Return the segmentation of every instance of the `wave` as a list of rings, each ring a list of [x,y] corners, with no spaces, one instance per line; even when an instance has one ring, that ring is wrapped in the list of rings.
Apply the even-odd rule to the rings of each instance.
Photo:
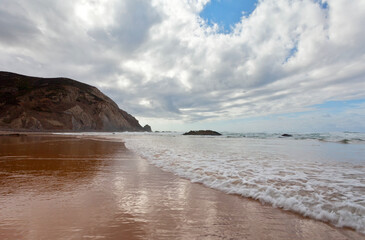
[[[224,132],[224,136],[228,138],[247,138],[262,139],[285,138],[289,138],[297,140],[316,140],[324,142],[332,142],[336,143],[349,144],[353,143],[356,144],[360,144],[365,143],[365,133],[351,132],[326,133],[290,133],[288,137],[283,136],[284,133],[236,133]]]
[[[292,211],[311,218],[327,222],[339,227],[350,227],[365,234],[365,171],[364,160],[360,153],[364,152],[363,144],[350,148],[338,145],[328,148],[327,144],[314,144],[310,141],[282,141],[277,135],[268,137],[260,137],[268,140],[263,141],[255,137],[234,136],[226,134],[222,137],[208,137],[182,136],[175,134],[150,134],[140,135],[127,134],[122,136],[128,148],[134,151],[154,165],[180,176],[205,185],[225,192],[255,199],[283,209]],[[307,137],[303,139],[314,139]]]

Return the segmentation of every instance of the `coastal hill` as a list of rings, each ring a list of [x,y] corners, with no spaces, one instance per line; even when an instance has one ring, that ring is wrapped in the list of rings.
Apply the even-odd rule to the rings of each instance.
[[[143,128],[136,118],[119,108],[115,102],[94,87],[71,79],[63,78],[45,78],[31,77],[8,72],[0,72],[0,130],[56,131],[141,131],[150,130],[150,127]]]

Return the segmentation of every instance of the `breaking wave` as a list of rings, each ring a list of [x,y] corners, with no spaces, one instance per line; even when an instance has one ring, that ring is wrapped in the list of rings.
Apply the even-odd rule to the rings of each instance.
[[[327,222],[339,227],[350,227],[365,234],[365,144],[341,144],[333,143],[345,136],[327,136],[319,134],[295,135],[291,138],[281,139],[279,135],[257,134],[253,135],[227,134],[221,137],[210,137],[182,136],[178,134],[136,134],[129,133],[121,135],[127,147],[160,168],[185,178],[228,193],[237,194],[254,199],[319,220]],[[345,134],[347,139],[352,142],[356,138],[363,139],[363,136]]]

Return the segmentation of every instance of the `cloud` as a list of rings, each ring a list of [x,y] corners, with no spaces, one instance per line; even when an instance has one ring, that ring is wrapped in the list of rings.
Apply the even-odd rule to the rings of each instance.
[[[31,20],[24,16],[20,16],[0,9],[0,30],[1,28],[0,36],[0,40],[3,44],[14,45],[21,43],[19,42],[24,42],[28,41],[38,34],[39,34],[39,30],[32,24]]]
[[[104,48],[115,47],[114,49],[121,52],[119,54],[124,54],[132,52],[139,48],[142,44],[148,40],[150,27],[159,22],[160,18],[155,8],[150,5],[148,1],[142,0],[129,0],[125,1],[119,1],[115,3],[113,7],[114,11],[114,16],[112,19],[110,24],[91,27],[87,34],[94,40],[100,44],[102,44]],[[95,10],[101,6],[94,6]],[[106,10],[104,14],[110,14]]]
[[[365,98],[364,78],[365,74],[365,31],[363,27],[365,20],[365,3],[361,0],[346,1],[342,0],[321,1],[317,0],[261,0],[254,11],[248,16],[243,16],[228,34],[220,33],[218,25],[211,26],[198,15],[210,0],[106,0],[48,1],[4,0],[0,7],[0,69],[38,76],[64,76],[95,85],[117,102],[120,107],[142,119],[166,119],[190,122],[205,120],[215,121],[227,119],[262,116],[310,110],[311,106],[332,100],[344,100]]]

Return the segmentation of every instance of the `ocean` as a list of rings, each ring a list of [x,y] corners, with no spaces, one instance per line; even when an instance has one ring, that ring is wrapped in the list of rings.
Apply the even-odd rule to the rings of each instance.
[[[258,200],[263,203],[290,211],[340,227],[349,227],[365,234],[365,134],[348,132],[342,133],[304,134],[295,134],[291,137],[283,137],[279,134],[255,133],[225,133],[221,136],[184,136],[180,133],[170,132],[168,133],[117,133],[113,135],[123,140],[128,148],[155,166],[189,180],[231,194],[236,194]]]

